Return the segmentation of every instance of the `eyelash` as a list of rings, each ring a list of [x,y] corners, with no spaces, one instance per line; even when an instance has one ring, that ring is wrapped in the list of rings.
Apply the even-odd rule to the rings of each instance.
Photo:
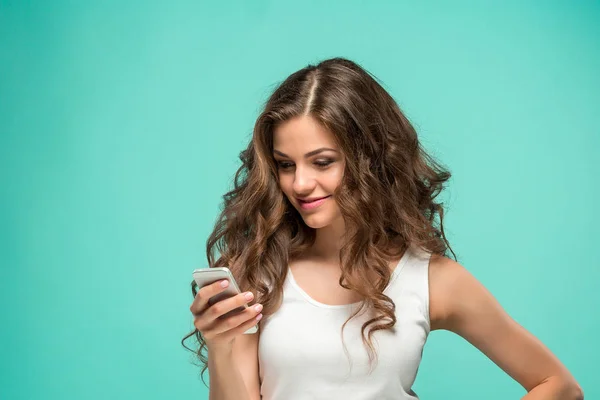
[[[334,162],[335,161],[329,160],[325,160],[323,161],[313,163],[318,167],[323,169],[328,167],[328,166]],[[291,165],[284,165],[286,164],[290,164],[294,165],[292,163],[282,162],[278,162],[277,164],[278,168],[282,169],[286,169]]]

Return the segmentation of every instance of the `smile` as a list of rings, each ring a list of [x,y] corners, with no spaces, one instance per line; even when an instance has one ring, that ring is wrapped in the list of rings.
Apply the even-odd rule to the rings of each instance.
[[[314,209],[324,203],[330,196],[326,196],[326,197],[310,202],[304,202],[300,200],[299,199],[300,207],[304,210],[310,210]]]

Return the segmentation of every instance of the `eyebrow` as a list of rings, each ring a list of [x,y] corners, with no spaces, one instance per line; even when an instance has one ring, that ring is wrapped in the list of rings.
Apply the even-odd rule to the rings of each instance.
[[[304,155],[305,158],[308,158],[312,156],[320,153],[324,151],[330,151],[339,152],[336,150],[331,148],[323,147],[309,152]],[[279,151],[274,149],[273,152],[283,157],[290,158],[288,155]]]

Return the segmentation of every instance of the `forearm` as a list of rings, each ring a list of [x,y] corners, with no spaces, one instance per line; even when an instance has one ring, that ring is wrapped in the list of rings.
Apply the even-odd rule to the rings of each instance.
[[[234,362],[231,352],[225,353],[212,353],[208,351],[209,387],[209,400],[251,400],[241,374]]]
[[[583,392],[576,382],[568,382],[557,377],[553,377],[548,379],[528,392],[528,394],[523,397],[522,400],[583,400]]]

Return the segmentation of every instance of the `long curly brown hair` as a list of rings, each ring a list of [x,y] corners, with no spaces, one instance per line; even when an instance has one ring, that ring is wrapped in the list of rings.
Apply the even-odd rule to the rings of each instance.
[[[415,130],[392,97],[378,82],[377,78],[356,63],[344,58],[332,58],[294,72],[274,90],[256,121],[250,143],[239,155],[242,163],[234,178],[234,188],[223,196],[224,207],[208,240],[206,250],[209,267],[229,267],[242,291],[252,291],[263,306],[264,317],[271,315],[280,307],[289,261],[311,247],[316,239],[316,231],[307,225],[279,187],[277,166],[273,156],[273,132],[278,125],[295,117],[309,115],[332,133],[347,161],[342,181],[333,195],[345,221],[347,239],[340,251],[341,276],[338,282],[341,286],[358,294],[364,299],[362,308],[353,313],[341,329],[365,307],[374,311],[374,316],[362,325],[362,338],[372,362],[375,355],[372,336],[377,330],[390,329],[396,324],[395,303],[383,293],[391,278],[389,262],[412,246],[440,255],[454,254],[445,236],[443,225],[443,203],[434,201],[451,175],[422,148]],[[204,366],[201,373],[202,378],[207,366],[206,345],[199,331],[195,330],[183,338],[182,345],[196,354]],[[185,346],[184,340],[196,336],[199,346],[195,351]],[[192,280],[192,295],[196,295],[198,288]]]

